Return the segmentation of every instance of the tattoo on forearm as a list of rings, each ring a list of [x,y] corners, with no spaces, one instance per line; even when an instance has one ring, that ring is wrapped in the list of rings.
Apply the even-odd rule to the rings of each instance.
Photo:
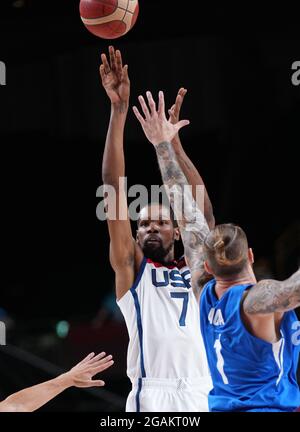
[[[204,265],[202,247],[204,240],[209,233],[209,229],[203,214],[197,207],[192,195],[191,190],[188,186],[188,182],[182,171],[171,143],[163,142],[156,147],[157,155],[163,181],[177,220],[178,225],[180,229],[185,250],[185,254],[192,274],[194,287],[196,290],[201,287],[201,280],[204,270]],[[182,206],[183,202],[184,213],[182,218]]]
[[[249,291],[244,303],[244,309],[246,313],[253,314],[265,314],[277,312],[283,312],[294,309],[300,305],[300,268],[294,275],[285,281],[282,282],[273,280],[265,280],[261,281]]]

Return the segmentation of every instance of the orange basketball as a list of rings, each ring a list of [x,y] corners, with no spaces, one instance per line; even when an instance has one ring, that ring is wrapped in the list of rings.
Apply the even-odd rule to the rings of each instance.
[[[134,25],[137,19],[139,11],[139,5],[138,0],[80,0],[80,15],[83,22],[87,29],[96,36],[106,39],[114,39],[125,35]]]

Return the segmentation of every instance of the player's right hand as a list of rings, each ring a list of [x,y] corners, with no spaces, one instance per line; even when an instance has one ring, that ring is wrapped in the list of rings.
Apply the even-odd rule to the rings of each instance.
[[[99,70],[102,84],[112,104],[120,105],[123,108],[128,108],[129,104],[130,90],[130,82],[128,74],[128,65],[123,66],[121,53],[119,50],[115,50],[113,46],[109,46],[109,62],[106,55],[107,54],[102,53],[101,56],[102,63]]]
[[[96,387],[100,387],[105,385],[104,381],[100,380],[93,380],[92,378],[97,374],[107,369],[112,366],[114,362],[111,355],[107,356],[106,357],[106,353],[103,352],[95,356],[95,353],[91,353],[84,359],[64,375],[70,381],[70,385],[81,388]]]

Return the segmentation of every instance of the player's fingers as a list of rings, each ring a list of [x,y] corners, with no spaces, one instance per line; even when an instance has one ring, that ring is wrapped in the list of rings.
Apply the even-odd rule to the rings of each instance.
[[[139,96],[138,99],[140,103],[142,110],[146,118],[146,120],[149,120],[150,119],[150,115],[149,110],[147,106],[143,96]]]
[[[160,91],[159,93],[159,97],[158,112],[159,116],[163,117],[164,115],[165,117],[165,104],[164,95],[163,91]]]
[[[103,64],[101,64],[99,69],[100,73],[100,74],[102,81],[105,79],[105,68]]]
[[[141,114],[140,113],[137,107],[135,106],[133,106],[133,111],[136,117],[142,126],[143,128],[145,124],[145,121]]]
[[[89,354],[79,363],[77,364],[79,365],[85,363],[91,360],[95,355],[95,353],[93,352]]]
[[[184,99],[185,94],[186,96],[187,90],[188,89],[186,89],[182,87],[181,87],[178,92],[178,95],[182,96]]]
[[[92,380],[91,382],[93,387],[101,387],[105,386],[105,382],[102,380]]]
[[[174,114],[174,110],[170,109],[168,110],[169,118],[169,122],[170,120],[173,124],[176,123],[176,118]]]
[[[91,375],[93,376],[111,367],[114,363],[114,361],[112,360],[109,361],[104,364],[101,364],[95,367],[92,367],[90,370],[89,368],[89,373],[93,374]]]
[[[101,387],[105,385],[105,382],[102,380],[87,380],[85,381],[80,381],[77,386],[81,388],[99,387]]]
[[[98,354],[91,359],[89,363],[92,364],[99,361],[99,360],[103,361],[109,357],[113,358],[112,357],[112,356],[105,357],[106,355],[106,353],[104,352],[102,352]]]
[[[126,65],[123,67],[122,76],[122,81],[127,82],[125,83],[129,83],[130,82],[128,74],[128,65]]]
[[[156,110],[156,104],[150,91],[147,91],[146,93],[149,105],[151,110],[151,114],[154,115],[157,113]]]
[[[178,93],[175,104],[175,113],[178,117],[179,115],[184,98],[187,92],[188,91],[184,88],[181,88],[178,92]]]
[[[176,99],[175,104],[174,112],[176,116],[179,116],[181,107],[182,105],[183,99],[181,95],[177,95]]]
[[[101,59],[104,66],[105,75],[106,73],[107,75],[110,71],[110,67],[107,59],[106,54],[102,53],[104,54],[101,54]]]
[[[112,70],[115,71],[116,71],[116,56],[115,51],[113,46],[109,46],[110,65]]]
[[[177,128],[177,132],[178,131],[182,128],[190,124],[190,121],[188,120],[182,120],[178,122],[175,126]]]
[[[94,359],[88,362],[88,366],[91,367],[99,367],[97,366],[105,364],[113,359],[111,355],[110,356],[102,357],[98,357],[94,362]]]
[[[116,70],[119,77],[120,79],[122,76],[123,64],[122,60],[122,56],[120,50],[116,50]]]

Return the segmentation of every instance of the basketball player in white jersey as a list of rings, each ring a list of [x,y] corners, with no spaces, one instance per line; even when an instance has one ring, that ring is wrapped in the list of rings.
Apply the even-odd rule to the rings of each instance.
[[[108,225],[111,243],[110,248],[110,260],[116,276],[116,290],[117,302],[125,318],[129,334],[128,362],[127,372],[132,384],[132,390],[127,400],[126,411],[170,412],[208,411],[207,395],[211,388],[211,384],[205,351],[201,339],[198,305],[190,285],[190,273],[183,260],[179,263],[174,260],[174,242],[179,239],[179,231],[166,208],[158,204],[152,204],[142,209],[138,223],[137,236],[133,238],[129,217],[125,220],[109,218],[108,211]],[[127,206],[124,188],[120,187],[119,179],[125,176],[123,140],[124,129],[129,105],[130,85],[127,66],[123,67],[120,50],[115,52],[113,47],[109,47],[109,62],[103,53],[100,71],[103,86],[111,102],[111,115],[104,152],[102,173],[104,185],[113,186],[116,194],[116,203],[113,196],[108,194],[106,202],[108,210],[117,204],[116,213],[118,215],[120,203]],[[174,136],[173,145],[181,167],[193,188],[203,184],[201,177],[182,149],[179,138]],[[170,112],[171,119],[176,123],[185,91],[181,89],[175,103]],[[211,204],[206,192],[204,210],[209,226],[214,227],[214,221]]]

